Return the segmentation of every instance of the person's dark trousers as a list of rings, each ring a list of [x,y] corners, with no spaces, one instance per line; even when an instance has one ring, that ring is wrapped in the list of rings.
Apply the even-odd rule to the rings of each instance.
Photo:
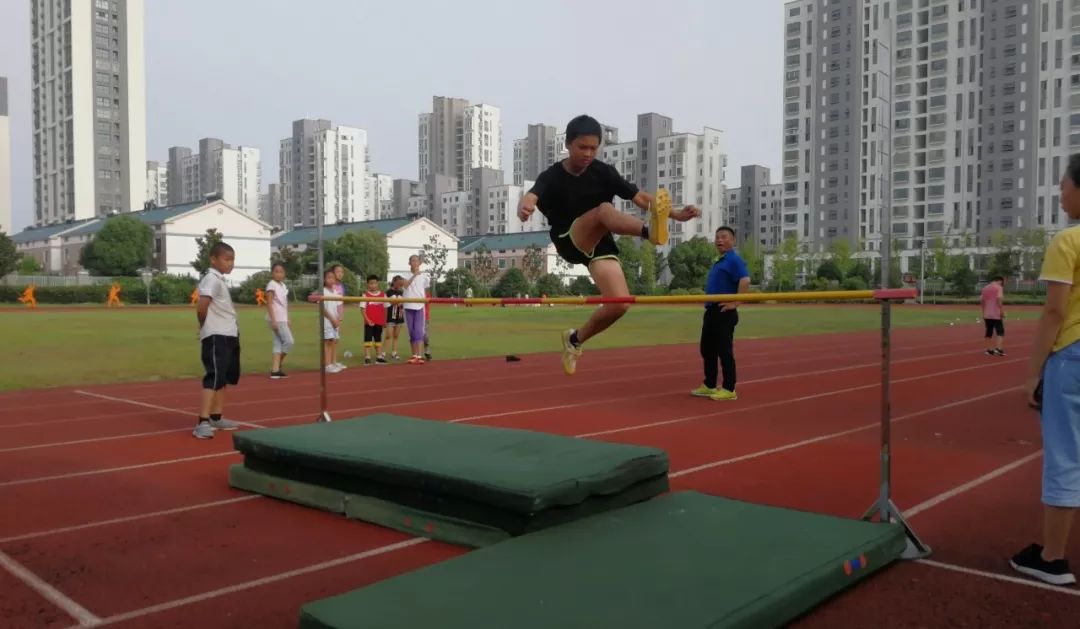
[[[721,310],[718,306],[705,309],[700,346],[700,351],[704,364],[705,386],[716,389],[718,378],[718,362],[723,374],[722,388],[731,392],[735,392],[736,380],[736,365],[733,346],[734,332],[739,320],[737,310]]]

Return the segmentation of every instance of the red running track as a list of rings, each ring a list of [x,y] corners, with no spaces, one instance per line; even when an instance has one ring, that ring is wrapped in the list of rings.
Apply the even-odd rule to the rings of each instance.
[[[300,605],[461,554],[462,549],[232,490],[225,481],[227,466],[239,460],[228,434],[203,442],[190,437],[198,393],[196,382],[152,383],[0,394],[0,614],[8,627],[295,627]],[[740,341],[740,401],[722,404],[687,395],[700,381],[699,359],[693,346],[587,351],[574,378],[563,376],[557,354],[531,355],[516,364],[497,359],[433,362],[423,366],[358,366],[330,377],[330,411],[338,419],[382,411],[446,420],[525,428],[666,448],[671,457],[673,486],[774,505],[857,518],[874,501],[878,482],[879,343],[876,333]],[[972,325],[896,331],[894,347],[894,498],[935,553],[930,561],[897,564],[797,621],[799,627],[851,626],[851,618],[871,618],[878,627],[973,627],[1070,626],[1080,615],[1080,590],[1043,587],[1010,574],[1006,558],[1039,535],[1040,442],[1037,416],[1026,408],[1019,392],[1033,325],[1015,322],[1010,329],[1010,355],[997,359],[982,354],[981,329]],[[227,415],[256,427],[310,422],[318,413],[318,375],[307,373],[277,382],[250,375],[231,393]]]

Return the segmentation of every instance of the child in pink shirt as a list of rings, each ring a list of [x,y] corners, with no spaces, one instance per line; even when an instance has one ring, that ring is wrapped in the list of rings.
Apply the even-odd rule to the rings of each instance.
[[[987,341],[986,354],[992,356],[1004,356],[1003,339],[1005,333],[1003,321],[1004,317],[1003,306],[1003,284],[1005,279],[1001,276],[997,276],[982,290],[981,297],[982,318],[985,324],[985,337]]]

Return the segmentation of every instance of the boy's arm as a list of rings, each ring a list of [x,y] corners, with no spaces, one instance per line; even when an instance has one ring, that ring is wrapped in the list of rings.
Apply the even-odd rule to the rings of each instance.
[[[276,323],[273,306],[274,297],[274,290],[267,290],[266,293],[268,297],[266,300],[266,308],[268,312],[269,322],[272,327],[276,327],[277,321]]]
[[[535,211],[539,197],[531,191],[523,196],[518,209],[518,218],[523,222],[528,220]]]
[[[200,331],[204,324],[208,313],[208,309],[212,299],[209,295],[200,295],[197,305],[197,318],[198,319]]]

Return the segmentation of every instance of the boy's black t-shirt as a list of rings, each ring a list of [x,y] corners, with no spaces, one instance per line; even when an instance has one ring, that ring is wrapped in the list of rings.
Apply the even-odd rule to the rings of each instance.
[[[579,176],[573,175],[566,170],[561,161],[555,163],[539,175],[530,191],[538,197],[537,208],[547,219],[551,227],[551,236],[556,237],[567,232],[575,219],[604,202],[611,202],[616,195],[627,200],[632,199],[639,191],[638,187],[628,181],[611,165],[595,159]]]
[[[404,305],[401,303],[390,303],[387,314],[387,318],[388,322],[398,322],[404,320]],[[403,297],[403,291],[391,289],[386,290],[386,297]]]

